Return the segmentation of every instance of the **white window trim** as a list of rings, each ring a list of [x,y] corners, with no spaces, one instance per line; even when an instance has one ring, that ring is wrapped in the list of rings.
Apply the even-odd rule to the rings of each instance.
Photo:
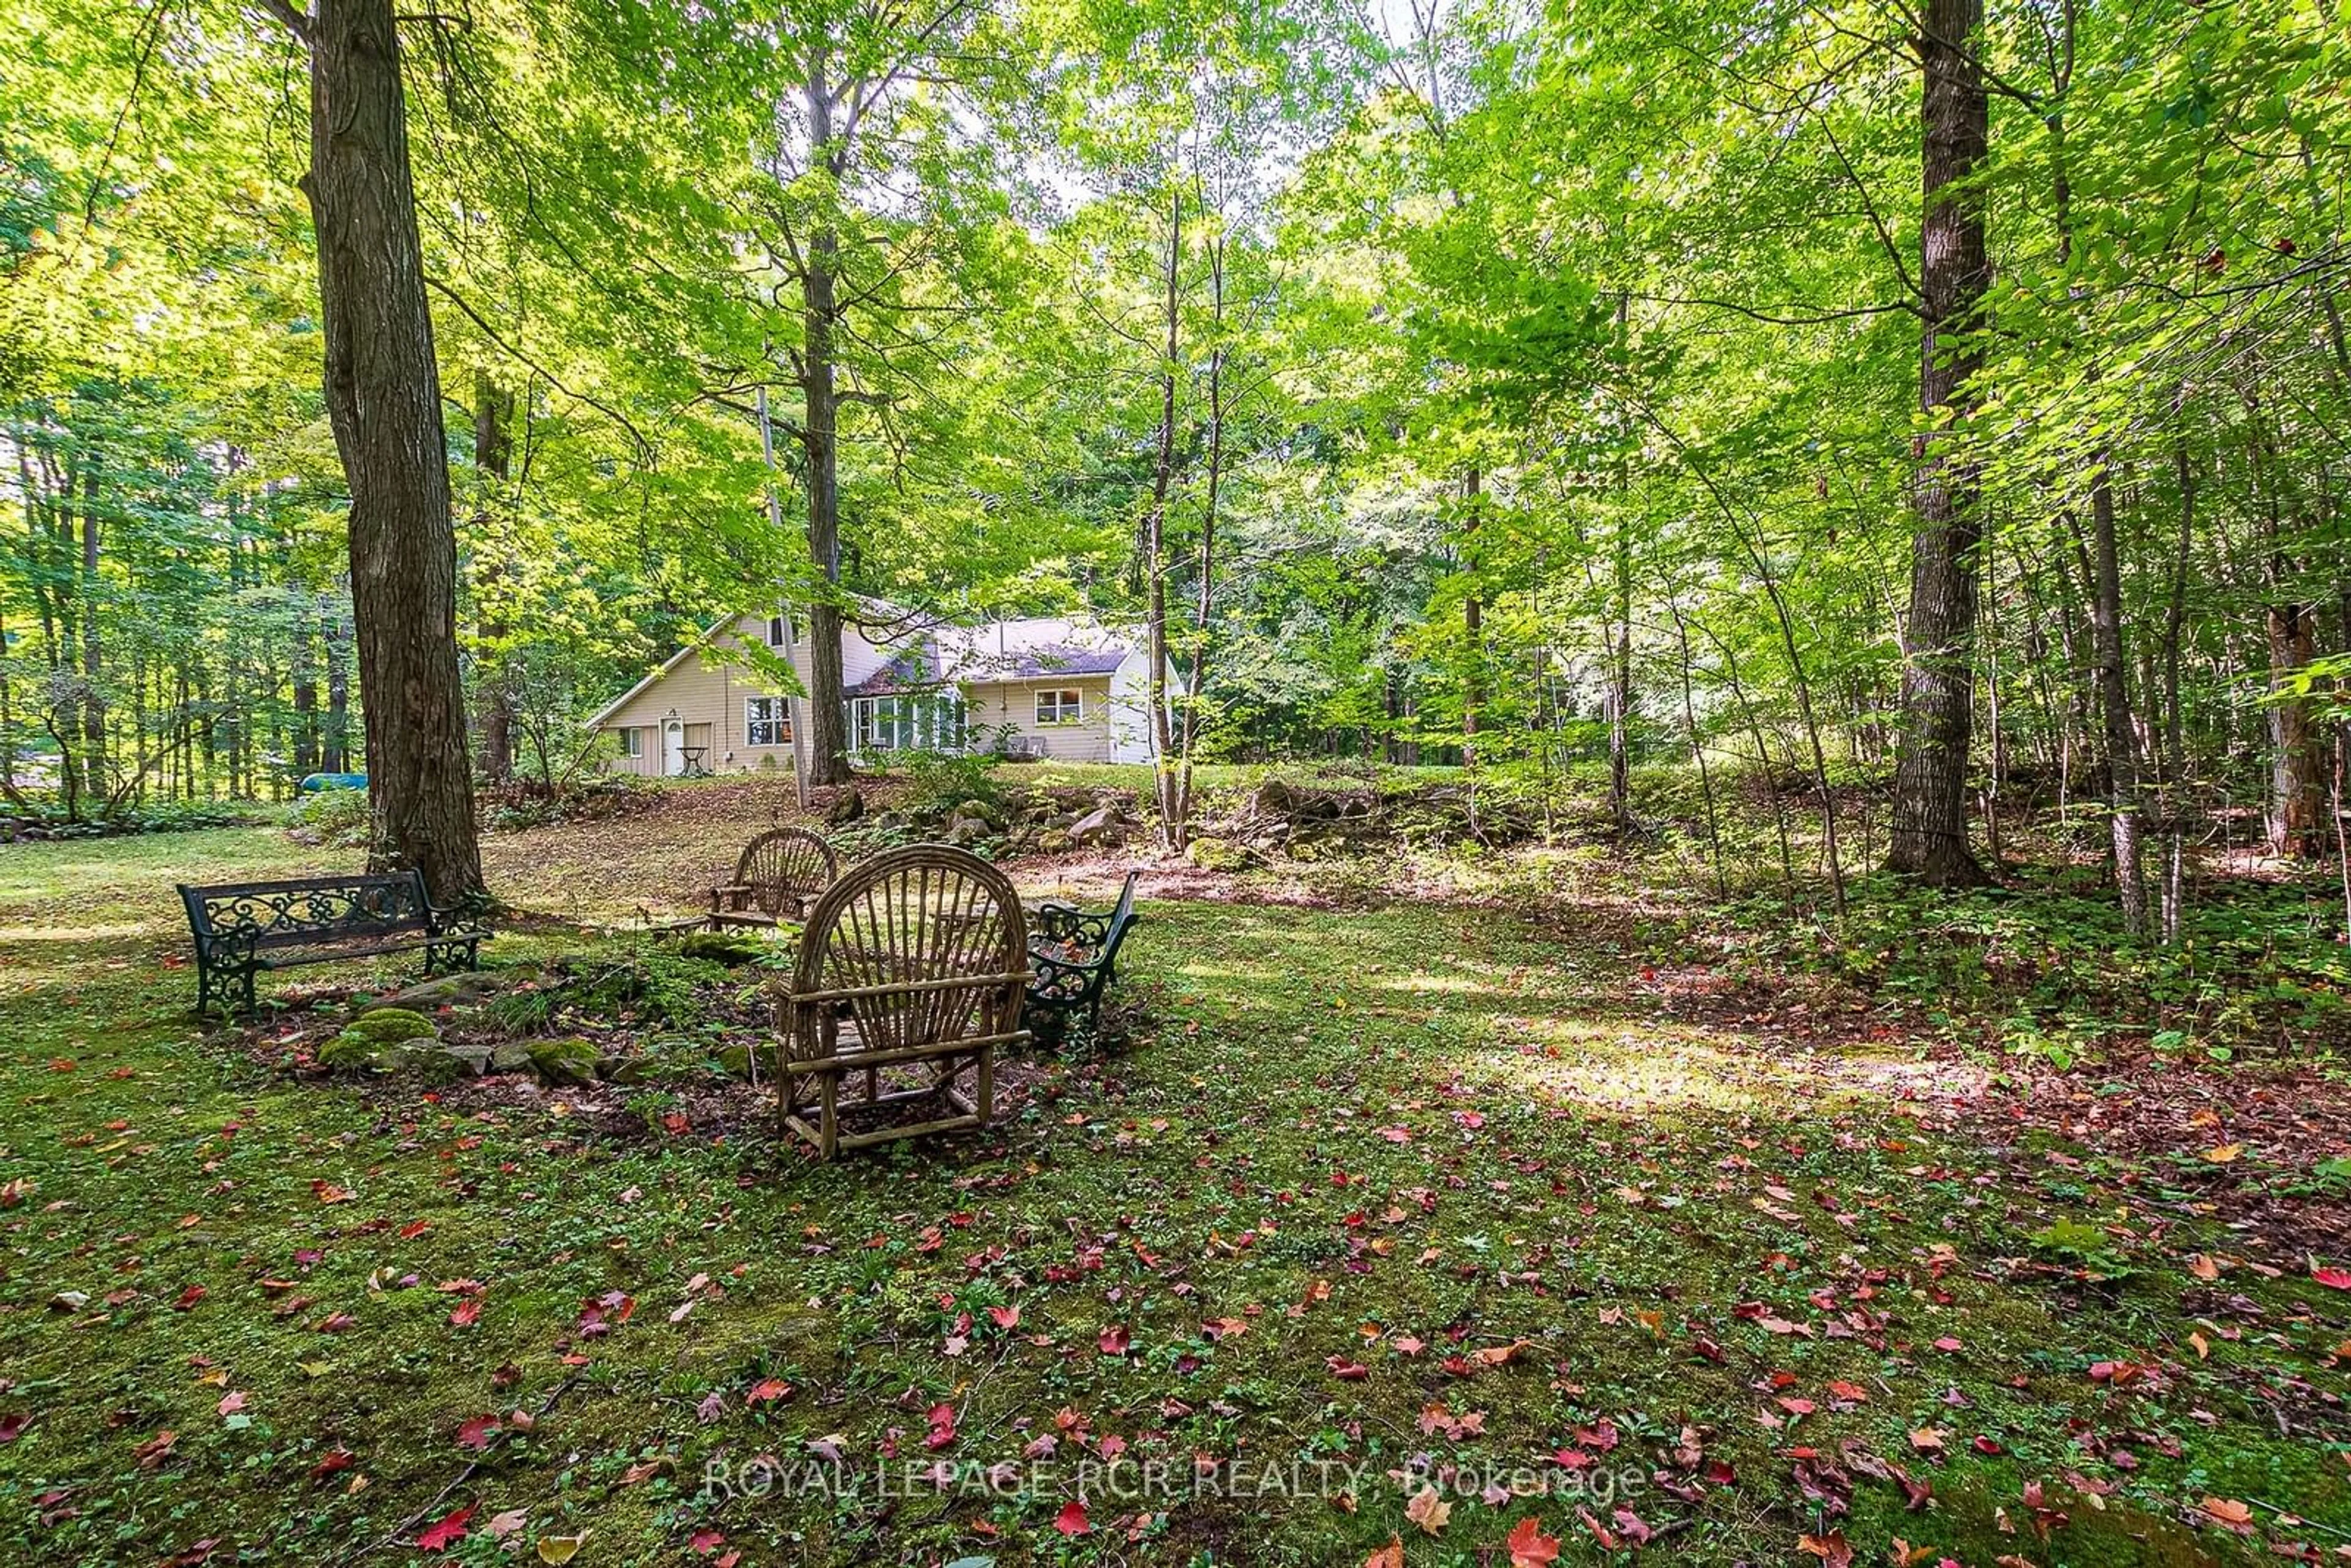
[[[789,704],[781,695],[748,695],[744,700],[744,744],[747,748],[771,748],[790,744]],[[768,727],[770,738],[757,739],[758,727]],[[764,716],[758,716],[758,709],[768,706],[770,711]]]
[[[1034,721],[1040,726],[1062,726],[1083,723],[1086,716],[1083,688],[1040,688],[1035,694]],[[1046,716],[1045,708],[1049,698],[1053,702],[1054,717]]]
[[[622,754],[633,759],[643,756],[643,729],[640,727],[630,726],[620,727],[621,746]]]

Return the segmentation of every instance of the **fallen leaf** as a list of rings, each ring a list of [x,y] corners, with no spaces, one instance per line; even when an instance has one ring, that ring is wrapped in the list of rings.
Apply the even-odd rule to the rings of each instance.
[[[1425,1485],[1408,1502],[1405,1511],[1405,1519],[1430,1535],[1437,1534],[1445,1528],[1449,1519],[1451,1504],[1443,1498],[1435,1487]]]
[[[476,1511],[475,1505],[468,1504],[460,1507],[420,1532],[415,1541],[418,1549],[426,1552],[441,1552],[467,1535],[466,1523]]]
[[[1537,1517],[1530,1515],[1521,1519],[1503,1542],[1509,1552],[1511,1568],[1545,1568],[1558,1558],[1562,1543],[1559,1539],[1542,1534]]]

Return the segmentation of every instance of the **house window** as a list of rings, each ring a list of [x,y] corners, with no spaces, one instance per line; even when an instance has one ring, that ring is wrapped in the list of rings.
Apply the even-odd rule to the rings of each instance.
[[[1082,719],[1082,692],[1079,689],[1060,689],[1056,690],[1040,690],[1036,695],[1036,722],[1040,725],[1078,723]]]
[[[788,645],[789,638],[786,618],[780,615],[769,617],[768,622],[766,640],[769,649],[783,649]]]
[[[746,698],[745,744],[752,747],[781,746],[791,741],[791,730],[786,698],[772,695]]]
[[[965,745],[963,704],[959,693],[941,692],[932,694],[851,699],[848,706],[852,750],[862,752],[912,749],[961,750]]]
[[[619,731],[622,754],[630,758],[641,758],[643,753],[643,732],[640,727],[622,727]]]

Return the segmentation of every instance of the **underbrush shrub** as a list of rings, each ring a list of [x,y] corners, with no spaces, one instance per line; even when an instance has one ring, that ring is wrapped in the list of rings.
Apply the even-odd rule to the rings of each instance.
[[[30,809],[0,815],[0,841],[89,839],[267,825],[284,820],[287,808],[258,800],[161,800],[144,803],[130,802],[102,815],[68,815],[61,797],[35,795],[27,799]]]
[[[368,792],[363,789],[334,788],[306,796],[286,814],[286,830],[302,842],[337,849],[363,848],[367,842],[371,823]]]
[[[649,808],[659,796],[659,786],[634,775],[616,773],[586,777],[554,788],[534,781],[519,781],[484,791],[479,799],[482,826],[491,832],[513,832],[547,826],[615,820]]]
[[[1005,803],[1005,789],[994,775],[995,758],[984,755],[931,750],[909,750],[899,753],[896,764],[907,781],[900,801],[900,810],[909,814],[952,811],[967,801],[975,801],[1000,814]]]

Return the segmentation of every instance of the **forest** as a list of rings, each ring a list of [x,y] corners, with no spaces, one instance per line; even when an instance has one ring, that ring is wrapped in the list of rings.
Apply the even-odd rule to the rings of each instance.
[[[2351,1555],[2351,22],[2321,0],[0,0],[0,1551],[29,1563],[1027,1563],[1994,1565],[2331,1562]],[[834,1090],[878,1072],[793,1053],[878,1025],[819,970],[843,901],[895,865],[983,891],[942,937],[1009,988],[969,1101],[884,1155],[836,1144]],[[929,629],[1087,624],[1134,643],[1148,761],[875,742],[844,652],[884,613]],[[411,877],[425,977],[388,948],[281,981],[246,931],[236,1018],[204,895]],[[707,779],[608,716],[672,671],[725,671],[734,714],[795,760]],[[823,869],[789,898],[760,847],[796,840]],[[778,1499],[744,1469],[822,1464]],[[1233,1467],[1289,1465],[1276,1502]]]
[[[451,619],[474,768],[489,782],[570,763],[573,721],[714,620],[788,601],[823,616],[853,591],[965,617],[1081,611],[1157,627],[1187,760],[1350,758],[1475,763],[1507,774],[1604,767],[1611,817],[1633,828],[1645,765],[1751,772],[1817,804],[1859,788],[1821,857],[1839,880],[1885,861],[1941,884],[1980,881],[2009,814],[2075,806],[2101,824],[2135,929],[2171,921],[2186,863],[2220,845],[2308,861],[2338,853],[2351,583],[2342,506],[2345,38],[2325,8],[2273,2],[2145,8],[1317,5],[991,6],[481,5],[397,26],[422,298],[456,553]],[[327,405],[302,37],[256,6],[25,5],[12,10],[1,396],[14,506],[1,593],[10,808],[77,819],[286,794],[293,778],[359,758],[348,481]]]

